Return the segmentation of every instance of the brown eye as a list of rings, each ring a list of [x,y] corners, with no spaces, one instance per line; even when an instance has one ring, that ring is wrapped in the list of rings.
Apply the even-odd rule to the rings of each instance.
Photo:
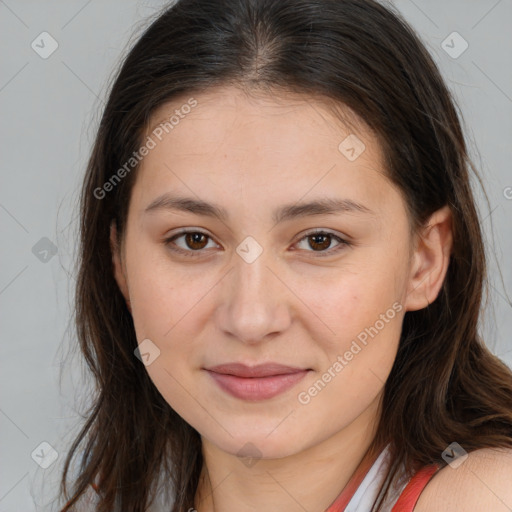
[[[331,235],[323,234],[317,234],[308,236],[309,242],[310,247],[316,251],[318,250],[322,251],[323,250],[328,249],[331,243]]]
[[[305,235],[299,242],[299,245],[307,241],[307,246],[300,248],[308,252],[312,252],[321,253],[317,256],[330,255],[351,244],[338,236],[328,232],[320,231],[316,231]],[[331,247],[333,241],[337,242],[337,246]]]
[[[185,241],[188,247],[194,250],[198,250],[202,249],[206,246],[208,237],[204,234],[199,232],[190,232],[185,234]]]
[[[186,255],[191,257],[200,256],[210,251],[203,250],[216,246],[210,236],[202,232],[189,230],[191,231],[183,231],[164,240],[165,245],[174,252]],[[209,241],[215,245],[208,247]]]

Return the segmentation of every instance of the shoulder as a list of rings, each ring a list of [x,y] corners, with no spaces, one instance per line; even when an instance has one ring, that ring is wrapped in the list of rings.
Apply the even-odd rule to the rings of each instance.
[[[484,448],[469,453],[466,459],[456,468],[456,464],[446,466],[437,472],[426,486],[420,496],[413,512],[450,512],[454,510],[461,512],[485,512],[489,511],[498,512],[510,512],[512,508],[512,448]]]

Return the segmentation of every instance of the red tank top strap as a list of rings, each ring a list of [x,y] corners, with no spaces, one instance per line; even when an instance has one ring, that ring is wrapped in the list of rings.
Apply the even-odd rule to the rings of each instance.
[[[391,512],[412,512],[418,500],[421,493],[429,481],[440,468],[439,464],[432,464],[421,469],[410,479],[393,507]],[[363,461],[345,487],[335,500],[325,512],[344,512],[349,503],[376,460],[378,456],[375,456],[371,459],[367,459]]]
[[[392,510],[392,512],[412,512],[418,500],[421,493],[427,484],[437,471],[439,470],[440,466],[436,464],[432,464],[421,469],[413,476],[404,489],[399,497]]]
[[[325,512],[343,512],[364,479],[378,457],[378,453],[371,458],[364,459],[342,491],[335,500],[328,508]]]

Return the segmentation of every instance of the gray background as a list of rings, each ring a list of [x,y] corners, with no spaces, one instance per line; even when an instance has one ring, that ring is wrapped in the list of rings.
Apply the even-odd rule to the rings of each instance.
[[[73,260],[76,241],[76,201],[85,164],[106,91],[107,82],[122,53],[165,2],[161,1],[91,0],[56,1],[0,0],[1,65],[0,92],[2,157],[1,170],[0,215],[3,245],[0,272],[0,309],[2,330],[0,388],[0,512],[54,510],[48,502],[57,485],[63,457],[81,421],[77,413],[87,396],[86,382],[78,358],[68,351],[74,337],[70,318],[73,284]],[[488,346],[512,368],[512,310],[509,298],[512,287],[510,220],[512,216],[512,147],[512,80],[510,23],[512,19],[512,0],[444,1],[401,0],[393,2],[424,40],[456,96],[464,116],[466,133],[474,161],[483,176],[491,207],[479,199],[484,230],[489,244],[491,282],[489,304],[482,327]],[[59,43],[56,51],[44,60],[30,45],[45,30]],[[444,50],[441,43],[456,30],[470,46],[455,59]],[[44,470],[31,458],[42,460],[40,443],[46,441],[60,454],[56,462]],[[462,50],[461,41],[447,39],[452,52]],[[46,462],[52,454],[43,448]],[[50,250],[53,244],[58,252],[54,256]],[[59,383],[60,368],[66,368]],[[51,47],[46,38],[44,52]]]

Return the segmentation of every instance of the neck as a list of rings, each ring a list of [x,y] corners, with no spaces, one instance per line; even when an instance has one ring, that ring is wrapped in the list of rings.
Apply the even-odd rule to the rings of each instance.
[[[245,512],[284,510],[291,512],[324,512],[340,493],[360,466],[375,458],[382,447],[369,451],[375,436],[375,429],[379,415],[379,397],[354,421],[336,434],[300,452],[278,459],[259,459],[255,464],[247,466],[234,454],[225,452],[202,437],[203,455],[203,466],[195,498],[195,509],[199,512],[226,512],[230,511]]]

